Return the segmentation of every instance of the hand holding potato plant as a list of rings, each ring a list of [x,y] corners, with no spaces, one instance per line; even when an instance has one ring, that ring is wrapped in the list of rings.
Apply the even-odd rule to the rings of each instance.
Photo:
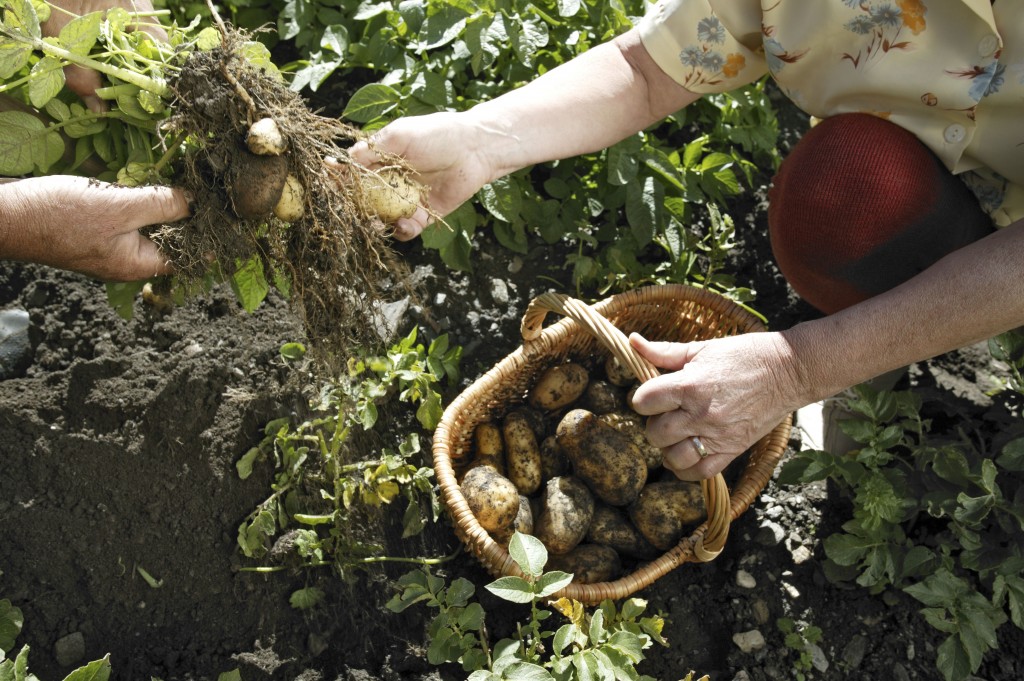
[[[402,164],[390,160],[387,177],[351,162],[345,146],[361,136],[359,130],[312,112],[288,86],[263,45],[224,23],[198,30],[198,20],[185,27],[169,26],[166,41],[132,28],[152,19],[120,8],[73,17],[51,38],[44,38],[40,24],[54,12],[66,12],[41,1],[5,0],[0,37],[0,89],[22,103],[25,110],[0,112],[0,174],[12,176],[92,171],[97,178],[130,185],[173,184],[184,189],[192,199],[193,214],[186,220],[158,228],[147,234],[170,260],[184,287],[220,272],[231,277],[244,306],[253,309],[272,286],[292,296],[318,344],[337,349],[373,336],[373,324],[349,322],[357,315],[371,315],[384,280],[403,270],[386,245],[387,231],[374,204],[393,202]],[[66,86],[64,67],[89,68],[103,80],[95,94],[105,105],[87,109]]]

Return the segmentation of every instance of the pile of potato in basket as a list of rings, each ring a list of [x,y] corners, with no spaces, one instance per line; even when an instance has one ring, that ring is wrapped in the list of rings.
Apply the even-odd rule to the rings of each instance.
[[[628,406],[637,381],[612,355],[604,364],[604,376],[594,376],[580,363],[568,362],[546,369],[529,392],[525,405],[512,409],[499,421],[480,423],[474,431],[472,456],[461,477],[460,488],[477,521],[497,542],[505,547],[515,531],[536,536],[550,552],[549,568],[574,573],[576,582],[587,584],[618,579],[625,565],[651,560],[674,546],[706,517],[700,484],[681,481],[662,467],[662,452],[646,441],[644,419]]]

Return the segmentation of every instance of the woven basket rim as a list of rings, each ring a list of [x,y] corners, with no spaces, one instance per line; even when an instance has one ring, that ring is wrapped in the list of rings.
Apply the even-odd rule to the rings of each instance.
[[[463,412],[469,407],[479,405],[493,386],[511,372],[520,370],[578,334],[587,334],[576,321],[564,317],[539,331],[534,339],[526,341],[464,389],[446,408],[433,437],[433,454],[435,475],[441,490],[442,502],[450,514],[457,535],[493,576],[515,575],[524,576],[507,551],[482,528],[469,508],[457,480],[451,454],[451,445],[464,430],[459,430]],[[670,306],[691,305],[734,323],[736,333],[765,331],[765,326],[758,317],[738,304],[712,291],[681,284],[664,284],[647,286],[610,296],[590,306],[602,315],[611,315],[643,305]],[[566,597],[586,603],[597,603],[607,599],[617,600],[635,593],[684,563],[694,561],[695,548],[701,543],[708,528],[705,521],[662,555],[613,581],[583,584],[573,582],[553,597]],[[730,490],[730,516],[733,521],[743,513],[760,493],[788,445],[792,419],[790,414],[750,449],[751,455],[740,482],[746,482],[750,473],[754,482]]]

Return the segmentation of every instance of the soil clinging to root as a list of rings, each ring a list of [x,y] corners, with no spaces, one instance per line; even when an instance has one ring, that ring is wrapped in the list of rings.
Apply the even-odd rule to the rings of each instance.
[[[196,148],[185,155],[175,181],[193,196],[193,215],[183,222],[159,229],[151,236],[170,257],[185,284],[202,279],[214,260],[227,277],[256,256],[267,281],[290,292],[291,301],[322,358],[342,359],[351,347],[378,341],[374,331],[378,305],[388,288],[405,285],[407,269],[388,246],[389,228],[364,208],[358,177],[371,172],[350,161],[346,148],[362,135],[358,129],[311,111],[299,94],[290,90],[277,72],[257,66],[247,58],[248,36],[229,27],[223,29],[222,47],[193,53],[170,86],[176,98],[166,128],[169,139],[196,141]],[[266,202],[261,194],[280,196],[284,175],[283,171],[296,177],[304,190],[302,217],[287,223],[267,211],[252,210],[247,204]],[[283,156],[258,156],[249,151],[244,140],[251,124],[268,116],[276,122],[288,145]],[[331,158],[338,160],[333,166],[324,161]]]

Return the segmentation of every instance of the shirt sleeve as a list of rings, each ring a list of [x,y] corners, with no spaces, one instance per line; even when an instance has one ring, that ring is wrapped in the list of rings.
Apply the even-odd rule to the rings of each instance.
[[[755,81],[768,71],[763,48],[761,27],[762,13],[758,0],[661,0],[650,8],[639,24],[641,41],[659,67],[686,89],[699,94],[716,93],[731,90]]]

